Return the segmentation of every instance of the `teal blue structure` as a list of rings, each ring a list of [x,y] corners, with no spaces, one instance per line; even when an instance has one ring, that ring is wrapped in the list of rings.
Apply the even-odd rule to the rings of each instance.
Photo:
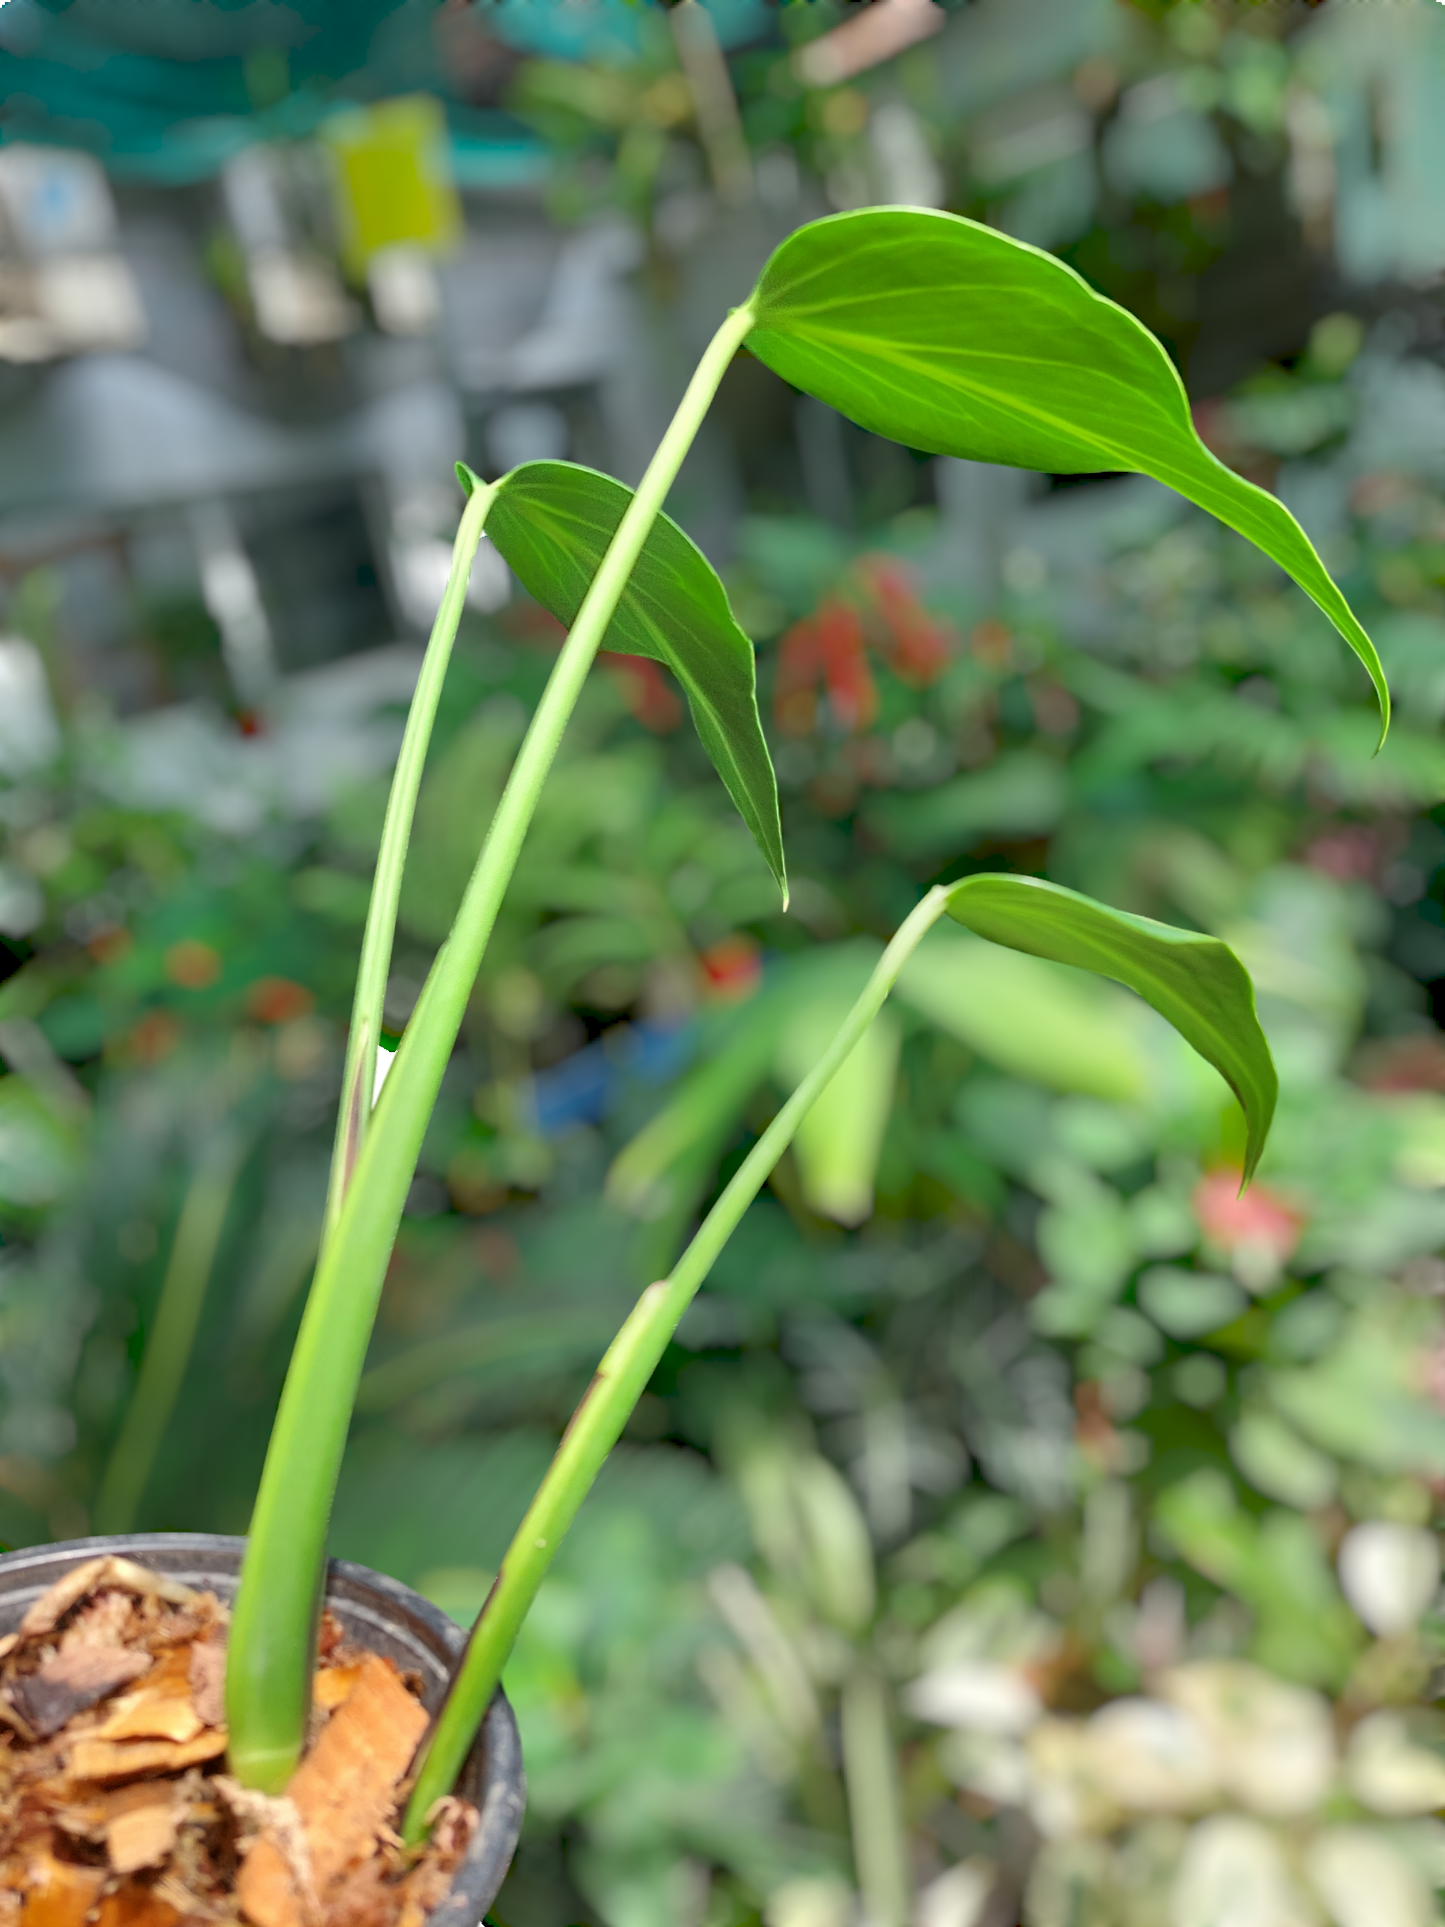
[[[241,147],[256,139],[303,138],[337,105],[422,90],[447,98],[458,178],[464,186],[511,185],[542,177],[547,163],[543,144],[511,114],[450,99],[435,32],[439,0],[12,0],[0,5],[0,141],[31,141],[82,148],[98,156],[113,174],[178,185],[209,178]],[[551,58],[625,60],[635,54],[659,0],[592,0],[582,7],[555,0],[474,0],[490,35],[519,51]],[[759,40],[774,31],[775,11],[760,0],[706,0],[724,46]]]

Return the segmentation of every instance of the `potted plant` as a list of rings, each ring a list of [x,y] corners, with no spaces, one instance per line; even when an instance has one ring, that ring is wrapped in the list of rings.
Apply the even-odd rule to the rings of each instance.
[[[479,1918],[499,1883],[519,1822],[522,1780],[499,1678],[515,1637],[560,1544],[692,1297],[812,1104],[871,1024],[923,934],[944,915],[999,944],[1113,977],[1146,998],[1228,1080],[1246,1116],[1246,1184],[1270,1128],[1276,1079],[1245,970],[1222,942],[1111,909],[1037,878],[982,873],[930,890],[901,925],[841,1028],[729,1182],[670,1275],[648,1287],[609,1348],[519,1529],[463,1653],[425,1601],[359,1569],[333,1569],[317,1646],[330,1507],[382,1284],[425,1132],[496,917],[551,762],[597,649],[615,648],[666,663],[685,690],[699,734],[787,900],[777,789],[756,706],[753,654],[712,568],[661,506],[732,357],[743,349],[864,427],[923,451],[1055,472],[1142,471],[1171,486],[1255,543],[1311,596],[1366,666],[1388,723],[1388,692],[1375,650],[1296,522],[1280,502],[1221,466],[1196,437],[1179,377],[1149,332],[1052,257],[958,216],[882,207],[811,223],[777,248],[748,298],[718,328],[637,491],[567,462],[531,462],[487,485],[459,466],[466,497],[450,575],[412,704],[387,811],[360,958],[321,1250],[244,1545],[164,1536],[45,1549],[0,1561],[9,1635],[0,1654],[23,1749],[52,1747],[30,1682],[75,1651],[76,1614],[96,1615],[108,1587],[149,1642],[145,1665],[176,1668],[172,1647],[193,1653],[175,1697],[212,1714],[208,1754],[158,1756],[154,1771],[173,1778],[225,1753],[222,1814],[206,1785],[190,1782],[190,1813],[216,1810],[239,1865],[240,1909],[260,1927],[339,1917],[353,1905],[358,1853],[329,1841],[363,1812],[380,1918]],[[568,636],[525,736],[461,905],[393,1058],[381,1045],[381,1018],[403,869],[422,769],[474,552],[485,532],[532,595],[568,626]],[[353,1717],[368,1648],[421,1670],[429,1717],[398,1688],[364,1733]],[[123,1668],[75,1712],[94,1744],[124,1744],[106,1697],[142,1675]],[[175,1577],[235,1594],[226,1641],[224,1719],[215,1689],[222,1621]],[[39,1897],[45,1885],[12,1837],[0,1887]],[[377,1756],[363,1801],[340,1732]],[[173,1847],[128,1874],[163,1889]],[[337,1711],[307,1754],[313,1700]],[[456,1786],[483,1809],[482,1825],[447,1801]],[[124,1814],[99,1802],[100,1837]],[[72,1785],[93,1755],[71,1750]]]

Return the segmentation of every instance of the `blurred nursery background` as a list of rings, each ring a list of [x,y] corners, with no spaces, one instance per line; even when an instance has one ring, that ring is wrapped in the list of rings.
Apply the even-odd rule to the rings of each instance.
[[[1381,646],[1399,711],[1382,755],[1367,681],[1315,608],[1245,544],[1148,480],[1039,476],[923,457],[870,437],[740,358],[669,503],[722,572],[757,655],[794,889],[788,915],[656,664],[602,656],[541,805],[409,1198],[335,1512],[333,1550],[396,1574],[468,1624],[594,1362],[639,1289],[662,1272],[928,884],[985,868],[1040,875],[1230,940],[1253,973],[1284,1089],[1260,1181],[1238,1199],[1239,1122],[1222,1083],[1125,991],[952,934],[927,946],[715,1270],[559,1560],[509,1671],[531,1782],[524,1846],[492,1917],[502,1927],[1428,1927],[1445,1886],[1445,1619],[1436,1528],[1445,1480],[1445,14],[1430,0],[798,0],[556,0],[8,0],[0,30],[0,1537],[13,1544],[135,1527],[241,1532],[316,1246],[352,975],[392,759],[460,511],[452,470],[564,455],[636,480],[709,334],[778,240],[806,218],[880,201],[954,209],[1056,253],[1163,338],[1215,453],[1289,502]],[[560,632],[482,549],[422,796],[386,1018],[400,1032],[457,900]]]

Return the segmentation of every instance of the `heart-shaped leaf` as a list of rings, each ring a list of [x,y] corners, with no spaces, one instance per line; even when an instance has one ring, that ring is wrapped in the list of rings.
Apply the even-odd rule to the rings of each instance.
[[[704,556],[674,521],[658,514],[605,635],[602,648],[657,659],[672,671],[685,691],[698,734],[787,900],[777,786],[757,707],[754,649],[733,617],[723,585]],[[524,463],[505,478],[487,516],[486,532],[529,594],[570,627],[632,495],[623,484],[587,468],[556,460]],[[465,487],[472,479],[458,467]]]
[[[1159,342],[1129,313],[1090,288],[1074,271],[1044,252],[959,216],[917,209],[875,208],[830,217],[797,230],[770,257],[749,303],[756,320],[745,345],[790,384],[819,398],[866,429],[923,451],[1050,472],[1141,471],[1168,485],[1250,540],[1292,576],[1335,625],[1371,675],[1387,727],[1390,694],[1376,650],[1299,525],[1280,501],[1221,465],[1195,434],[1183,385]]]
[[[1114,979],[1135,991],[1168,1021],[1223,1076],[1243,1107],[1248,1132],[1244,1179],[1249,1181],[1263,1149],[1277,1097],[1277,1079],[1269,1048],[1256,1016],[1252,981],[1233,952],[1219,940],[1103,906],[1066,888],[1033,878],[982,873],[952,885],[946,910],[953,919],[993,942]]]

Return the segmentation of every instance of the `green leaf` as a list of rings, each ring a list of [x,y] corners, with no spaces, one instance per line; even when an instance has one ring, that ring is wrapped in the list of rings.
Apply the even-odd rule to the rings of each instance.
[[[1232,951],[1221,941],[1103,906],[1074,892],[1039,879],[987,874],[968,877],[950,888],[948,914],[976,934],[1002,945],[1118,980],[1144,998],[1223,1076],[1244,1109],[1247,1131],[1244,1182],[1249,1182],[1262,1151],[1276,1102],[1277,1080],[1268,1045],[1256,1017],[1252,981]]]
[[[698,734],[786,898],[787,893],[776,781],[757,710],[754,647],[733,618],[724,588],[705,557],[671,518],[659,513],[605,635],[602,648],[652,658],[668,667],[685,690]],[[565,462],[539,461],[522,465],[505,478],[488,515],[486,532],[530,595],[570,627],[632,495],[624,485],[590,469]]]
[[[1051,1089],[1123,1103],[1137,1102],[1147,1096],[1150,1077],[1146,1048],[1130,1022],[1129,1000],[1099,983],[1039,960],[1004,954],[994,946],[941,927],[931,932],[903,968],[895,995],[998,1068]]]
[[[1139,471],[1159,479],[1253,542],[1292,576],[1339,630],[1371,675],[1388,728],[1390,694],[1376,650],[1294,518],[1279,500],[1230,471],[1205,448],[1194,431],[1184,387],[1160,344],[1132,315],[1092,290],[1074,271],[1044,252],[964,218],[935,211],[883,208],[840,214],[801,228],[779,246],[764,269],[749,304],[756,318],[746,346],[789,383],[821,399],[866,429],[918,450],[1057,473]]]
[[[880,1013],[800,1123],[793,1144],[803,1197],[811,1211],[853,1228],[872,1217],[877,1172],[885,1132],[893,1109],[901,1036],[897,1022],[886,1011]],[[778,1068],[784,1087],[796,1086],[822,1057],[853,1001],[821,996],[798,1010],[779,1037]]]

